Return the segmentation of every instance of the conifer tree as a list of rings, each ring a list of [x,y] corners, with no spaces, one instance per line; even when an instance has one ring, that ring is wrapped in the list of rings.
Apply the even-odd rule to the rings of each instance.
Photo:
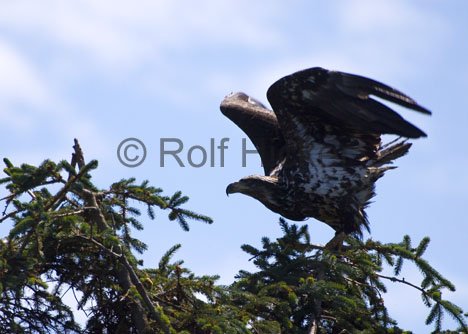
[[[441,333],[443,316],[446,312],[459,323],[459,330],[453,332],[467,332],[465,317],[461,308],[442,298],[443,290],[455,291],[453,284],[445,278],[422,257],[429,243],[429,238],[423,238],[416,248],[412,246],[409,236],[405,236],[402,242],[394,244],[383,244],[371,239],[363,241],[348,236],[345,244],[339,250],[331,250],[324,246],[312,244],[306,226],[290,225],[281,218],[279,224],[285,234],[274,242],[267,238],[262,239],[262,250],[243,244],[242,249],[251,256],[259,271],[252,273],[241,271],[233,287],[235,303],[255,315],[254,324],[262,329],[259,333],[407,333],[397,326],[397,322],[390,317],[384,303],[383,294],[387,291],[384,282],[390,282],[404,284],[418,290],[425,305],[430,309],[425,324],[434,324],[434,333]],[[404,261],[414,263],[422,273],[423,279],[418,285],[399,277]],[[395,275],[387,276],[382,273],[384,263],[392,267]]]
[[[15,166],[6,158],[5,178],[0,180],[9,192],[1,201],[4,205],[0,223],[10,221],[13,225],[8,235],[0,241],[0,333],[184,333],[188,334],[235,333],[269,334],[274,333],[405,333],[390,316],[384,304],[385,282],[408,285],[418,290],[430,311],[425,323],[434,324],[434,332],[441,333],[444,312],[453,317],[459,324],[458,332],[466,331],[465,316],[460,308],[443,298],[443,290],[455,291],[455,287],[422,258],[430,239],[425,238],[415,247],[407,236],[400,243],[384,244],[371,240],[362,241],[349,237],[341,247],[334,249],[312,243],[306,227],[279,221],[285,235],[275,241],[263,237],[261,250],[244,244],[243,250],[251,255],[258,270],[252,273],[241,271],[232,286],[216,285],[217,276],[197,276],[173,257],[181,245],[175,245],[163,254],[157,268],[145,268],[138,257],[148,246],[133,236],[132,231],[144,229],[139,217],[143,208],[151,219],[155,219],[155,210],[167,211],[169,220],[178,222],[182,229],[188,231],[190,221],[213,222],[210,218],[185,208],[188,198],[178,191],[169,197],[146,181],[139,184],[133,179],[121,180],[104,189],[99,189],[92,183],[91,172],[98,166],[96,161],[87,162],[76,140],[71,162],[63,161],[57,163],[47,160],[38,166],[25,165]],[[71,308],[62,301],[65,294],[75,295],[79,308],[87,314],[88,320],[84,327],[76,323]],[[418,285],[399,276],[404,262],[411,262],[420,269],[423,279]],[[387,276],[381,272],[385,264],[393,267],[395,275]]]
[[[135,255],[144,251],[148,246],[132,236],[132,229],[142,230],[143,226],[137,218],[141,211],[129,204],[135,202],[145,206],[149,217],[155,218],[154,209],[166,210],[170,220],[177,221],[184,230],[189,230],[188,219],[211,223],[210,218],[183,208],[188,198],[178,191],[171,196],[163,195],[162,190],[151,186],[146,181],[137,185],[134,179],[120,180],[104,191],[92,185],[90,172],[98,166],[95,160],[86,164],[79,144],[76,140],[71,163],[64,161],[57,163],[47,160],[37,167],[25,164],[18,167],[5,158],[7,177],[0,180],[10,193],[3,199],[6,203],[0,222],[11,220],[14,226],[0,245],[0,332],[5,333],[177,333],[245,333],[245,324],[236,321],[229,307],[221,304],[226,293],[214,284],[216,277],[205,276],[197,277],[184,267],[182,262],[170,263],[171,257],[180,246],[173,247],[163,256],[157,269],[141,269],[141,263]],[[78,307],[88,313],[88,322],[83,330],[77,325],[69,307],[60,300],[68,292],[76,296],[79,291]],[[204,302],[195,296],[202,293],[209,302]]]

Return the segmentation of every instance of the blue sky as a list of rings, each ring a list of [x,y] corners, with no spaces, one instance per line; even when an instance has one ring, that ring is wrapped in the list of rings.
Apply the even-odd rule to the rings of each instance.
[[[229,283],[239,269],[253,269],[239,246],[244,243],[259,245],[262,236],[274,238],[280,235],[277,216],[252,199],[240,195],[225,197],[226,184],[250,174],[261,173],[259,158],[249,157],[247,167],[241,167],[241,141],[245,134],[219,112],[219,102],[230,92],[243,91],[266,103],[266,89],[277,79],[300,69],[316,66],[356,73],[374,78],[402,90],[433,111],[432,118],[399,109],[403,115],[428,133],[428,138],[415,141],[410,154],[397,162],[398,167],[378,182],[376,199],[369,211],[373,239],[396,243],[407,233],[416,241],[427,235],[433,240],[427,253],[428,260],[457,285],[457,292],[447,297],[468,310],[468,256],[465,249],[468,233],[466,214],[468,196],[468,136],[467,132],[468,46],[466,39],[468,20],[468,4],[464,1],[351,0],[347,1],[196,1],[56,1],[5,1],[0,4],[0,153],[15,162],[39,163],[44,159],[69,159],[74,138],[79,138],[87,159],[98,159],[101,165],[95,174],[95,182],[103,187],[118,179],[133,176],[140,180],[146,179],[170,193],[180,189],[191,198],[188,207],[215,218],[214,225],[195,223],[187,234],[160,214],[155,222],[144,218],[146,230],[139,235],[150,247],[144,258],[146,266],[154,266],[162,254],[175,243],[183,243],[178,255],[197,274],[222,274],[221,283]],[[168,157],[164,168],[160,166],[160,138],[181,138],[185,155],[194,144],[209,148],[211,139],[230,138],[225,158],[225,167],[180,167]],[[426,311],[417,292],[405,287],[393,287],[389,283],[386,303],[401,326],[423,333],[430,330],[423,325]],[[149,154],[139,168],[126,168],[117,161],[116,150],[119,142],[128,137],[137,137],[145,143]],[[311,219],[308,223],[314,242],[325,243],[332,235],[330,228]],[[408,266],[402,276],[418,283],[419,273]],[[0,226],[0,234],[7,234],[8,226]]]

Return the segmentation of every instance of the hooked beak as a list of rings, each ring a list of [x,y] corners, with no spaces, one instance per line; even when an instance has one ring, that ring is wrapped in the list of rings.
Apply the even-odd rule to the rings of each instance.
[[[231,194],[237,192],[236,186],[237,182],[236,182],[229,184],[226,189],[226,194],[228,197],[230,193]]]

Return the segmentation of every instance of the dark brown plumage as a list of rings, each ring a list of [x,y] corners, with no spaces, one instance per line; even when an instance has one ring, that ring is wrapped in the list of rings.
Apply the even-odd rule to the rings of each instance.
[[[249,176],[229,185],[226,193],[240,192],[257,199],[271,210],[293,220],[302,220],[313,217],[329,225],[338,232],[361,234],[363,227],[369,227],[364,209],[374,195],[374,184],[390,167],[391,162],[407,153],[411,144],[402,139],[383,146],[380,138],[382,134],[393,134],[407,138],[417,138],[427,136],[422,131],[402,118],[399,114],[370,96],[374,96],[426,114],[431,113],[401,92],[376,81],[359,76],[315,67],[294,73],[277,81],[268,89],[267,97],[272,107],[273,112],[257,101],[243,93],[233,94],[225,98],[221,104],[221,111],[247,134],[260,154],[265,174]]]

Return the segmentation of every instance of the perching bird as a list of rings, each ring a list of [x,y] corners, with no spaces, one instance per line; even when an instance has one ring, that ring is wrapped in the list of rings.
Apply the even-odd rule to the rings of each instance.
[[[231,94],[223,100],[220,107],[223,114],[240,127],[252,141],[260,155],[265,175],[251,175],[229,185],[226,190],[227,194],[239,192],[258,200],[271,210],[289,219],[299,221],[312,217],[329,225],[338,233],[361,236],[363,228],[370,230],[365,210],[374,194],[375,183],[386,171],[395,167],[389,165],[396,159],[406,154],[412,144],[401,138],[385,145],[381,141],[381,134],[393,134],[406,138],[426,137],[425,133],[405,120],[396,112],[370,96],[374,96],[426,114],[432,114],[405,94],[379,82],[360,76],[315,67],[294,73],[278,80],[266,92],[273,112],[256,100],[243,93]]]

